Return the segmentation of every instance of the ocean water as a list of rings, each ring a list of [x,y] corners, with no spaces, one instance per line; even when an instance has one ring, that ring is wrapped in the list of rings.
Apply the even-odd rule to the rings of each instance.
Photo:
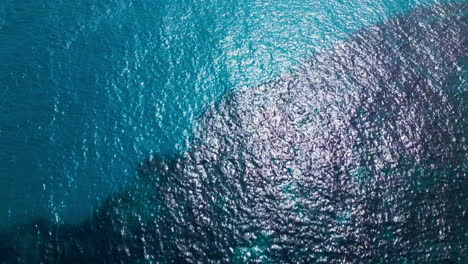
[[[7,230],[0,244],[6,263],[312,263],[463,263],[467,258],[467,240],[466,113],[466,5],[432,5],[442,1],[252,1],[89,1],[3,1],[0,5],[0,225]]]
[[[226,92],[244,85],[255,84],[278,75],[316,51],[330,46],[334,42],[363,27],[391,17],[432,1],[229,1],[83,1],[22,1],[4,0],[0,5],[0,84],[1,88],[0,167],[0,223],[5,226],[31,217],[44,216],[61,221],[73,221],[88,216],[101,200],[135,179],[137,165],[151,154],[165,155],[184,150],[199,115],[212,103]]]

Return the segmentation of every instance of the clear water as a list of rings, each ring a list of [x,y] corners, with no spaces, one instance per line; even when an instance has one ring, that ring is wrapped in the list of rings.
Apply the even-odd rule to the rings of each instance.
[[[466,71],[466,38],[439,33],[426,16],[450,19],[454,12],[466,19],[466,5],[413,12],[440,1],[79,1],[3,1],[0,5],[0,224],[8,228],[2,246],[6,261],[41,262],[174,263],[266,263],[365,262],[374,263],[380,254],[388,263],[443,260],[462,263],[467,258],[466,233],[467,189],[465,157]],[[370,55],[380,54],[392,63],[366,67],[376,70],[363,77],[358,54],[371,61],[381,63]],[[403,34],[373,39],[368,28],[376,26]],[[357,61],[343,61],[348,73],[326,58],[351,58],[356,55]],[[466,25],[455,19],[454,30],[466,32]],[[357,46],[355,55],[339,43],[351,43]],[[303,82],[310,77],[315,79],[312,91]],[[407,229],[424,235],[414,241]],[[417,86],[423,97],[412,97]],[[408,26],[386,21],[408,21]],[[392,57],[392,47],[403,50]],[[433,218],[424,218],[426,212],[434,212]],[[385,87],[381,93],[370,88]],[[33,244],[38,250],[25,250]],[[415,53],[421,55],[404,61]],[[44,221],[32,222],[40,216]]]

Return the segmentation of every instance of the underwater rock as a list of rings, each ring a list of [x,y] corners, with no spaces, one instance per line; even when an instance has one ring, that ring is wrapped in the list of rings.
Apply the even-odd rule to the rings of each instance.
[[[288,74],[257,87],[243,88],[229,94],[207,111],[201,120],[190,149],[180,157],[155,157],[142,164],[140,171],[141,183],[109,198],[89,221],[77,226],[43,224],[12,228],[2,239],[1,261],[8,263],[320,263],[462,263],[468,262],[467,227],[468,183],[466,165],[466,84],[467,26],[467,3],[427,6],[358,32],[345,41],[309,59]]]

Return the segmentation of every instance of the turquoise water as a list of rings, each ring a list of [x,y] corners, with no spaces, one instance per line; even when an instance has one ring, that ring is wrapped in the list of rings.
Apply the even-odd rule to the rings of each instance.
[[[0,138],[0,224],[7,225],[38,216],[45,216],[60,222],[78,221],[89,215],[101,200],[135,179],[137,165],[151,154],[165,155],[185,150],[197,118],[206,108],[226,92],[247,85],[257,84],[279,75],[317,51],[326,48],[360,28],[408,11],[417,6],[433,3],[438,1],[296,1],[213,1],[23,1],[3,0],[0,7]]]
[[[84,1],[42,1],[3,1],[0,5],[0,246],[0,263],[466,263],[468,259],[468,239],[467,115],[468,3],[441,4],[437,1]]]

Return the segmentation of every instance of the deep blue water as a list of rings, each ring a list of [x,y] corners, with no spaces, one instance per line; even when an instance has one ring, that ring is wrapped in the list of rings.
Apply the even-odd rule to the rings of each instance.
[[[431,5],[442,1],[296,1],[209,1],[110,1],[3,1],[0,5],[0,223],[14,239],[0,244],[16,262],[67,262],[146,263],[290,263],[375,263],[380,254],[384,263],[448,262],[461,263],[467,259],[467,223],[466,114],[467,69],[466,64],[466,5],[443,7]],[[39,250],[24,254],[32,243]],[[37,218],[45,219],[39,224],[29,224]],[[23,232],[33,236],[19,239]],[[49,231],[55,238],[43,237]],[[112,253],[99,255],[99,250]]]

